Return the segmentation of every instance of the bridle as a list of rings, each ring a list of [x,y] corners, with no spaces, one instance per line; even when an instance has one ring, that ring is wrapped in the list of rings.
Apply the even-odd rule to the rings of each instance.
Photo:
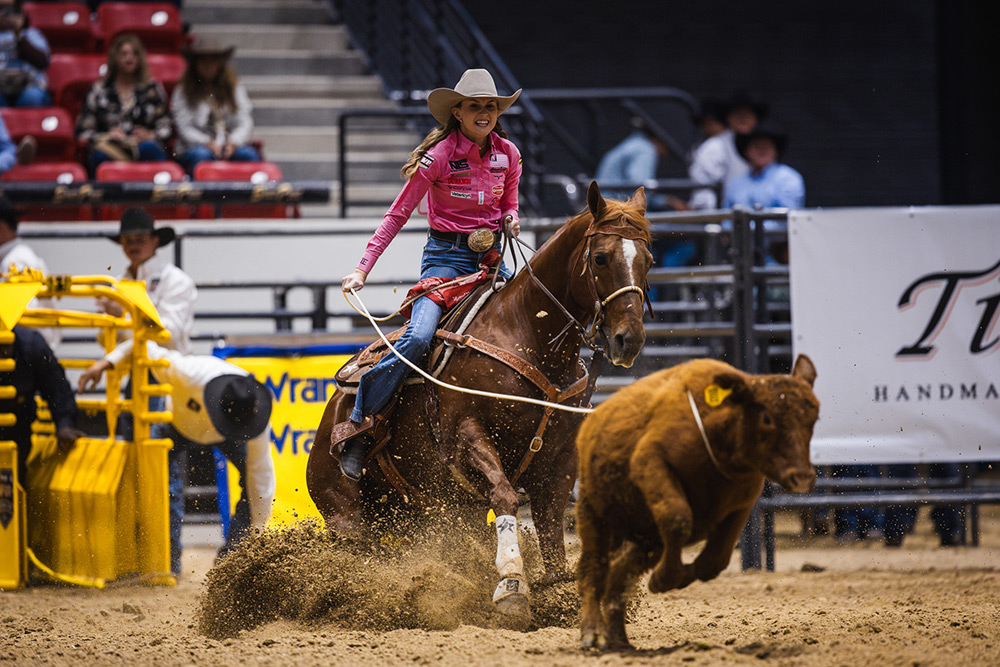
[[[589,324],[580,323],[568,310],[534,274],[524,252],[524,247],[533,250],[531,246],[511,234],[509,228],[504,228],[504,245],[500,255],[505,256],[508,245],[513,241],[525,264],[525,268],[534,283],[561,311],[568,321],[565,327],[549,341],[550,346],[558,350],[570,329],[576,328],[584,341],[592,351],[603,353],[604,347],[597,341],[607,306],[618,297],[631,292],[639,292],[652,317],[653,309],[648,293],[648,281],[642,286],[631,284],[618,289],[603,299],[597,291],[596,281],[590,261],[591,247],[594,237],[611,235],[634,241],[642,241],[648,249],[649,242],[644,231],[627,222],[627,217],[623,215],[617,225],[597,227],[597,219],[592,221],[585,234],[587,245],[579,261],[583,261],[583,268],[581,272],[589,289],[589,301],[594,303],[594,310],[589,319]],[[512,253],[515,273],[517,266],[517,253]],[[494,274],[494,290],[496,278]]]

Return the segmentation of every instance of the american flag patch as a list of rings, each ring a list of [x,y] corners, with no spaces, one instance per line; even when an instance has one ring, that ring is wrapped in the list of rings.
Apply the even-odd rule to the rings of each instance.
[[[426,169],[430,167],[434,163],[434,158],[428,155],[424,155],[420,158],[418,166],[421,168]]]
[[[490,156],[490,160],[491,166],[499,167],[504,168],[509,167],[509,162],[508,158],[506,154],[499,153],[495,153]]]

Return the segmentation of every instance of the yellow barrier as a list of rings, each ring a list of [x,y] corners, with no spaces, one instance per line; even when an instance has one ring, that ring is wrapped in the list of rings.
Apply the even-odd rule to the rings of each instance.
[[[136,574],[149,583],[171,585],[176,582],[170,574],[167,454],[171,441],[150,438],[150,423],[172,421],[171,412],[148,412],[148,397],[170,393],[169,385],[149,385],[147,370],[163,362],[151,361],[146,354],[146,340],[165,342],[170,339],[140,281],[119,281],[107,276],[44,276],[30,269],[0,277],[0,343],[6,335],[13,341],[12,326],[95,328],[106,353],[116,346],[118,330],[130,329],[133,339],[133,399],[121,399],[122,371],[108,369],[103,400],[79,399],[78,408],[89,413],[106,412],[108,438],[81,438],[69,453],[59,451],[53,425],[37,421],[33,426],[33,449],[28,464],[30,482],[26,501],[16,479],[16,445],[9,452],[0,446],[0,494],[6,459],[13,456],[12,516],[21,517],[21,534],[0,532],[0,563],[16,563],[17,568],[0,566],[0,588],[17,588],[25,584],[28,558],[43,572],[56,579],[70,583],[102,587],[105,581]],[[77,311],[26,308],[32,298],[105,297],[123,306],[122,317]],[[133,413],[133,441],[118,440],[115,436],[116,422],[123,411]],[[94,360],[66,359],[60,361],[65,368],[84,369]],[[0,398],[11,390],[0,387]],[[0,414],[0,425],[8,424]]]

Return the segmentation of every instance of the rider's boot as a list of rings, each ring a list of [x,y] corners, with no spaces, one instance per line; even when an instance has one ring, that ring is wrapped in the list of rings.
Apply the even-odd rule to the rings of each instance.
[[[344,445],[340,458],[340,466],[343,474],[350,479],[357,480],[361,477],[363,470],[363,465],[371,444],[371,438],[363,435],[347,441]]]

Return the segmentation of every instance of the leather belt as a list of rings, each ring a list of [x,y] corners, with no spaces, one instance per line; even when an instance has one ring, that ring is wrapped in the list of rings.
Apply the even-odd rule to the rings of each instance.
[[[433,238],[440,241],[450,243],[456,243],[461,246],[469,247],[469,238],[470,234],[458,232],[448,232],[436,230],[432,228],[429,231],[429,235]],[[492,232],[493,238],[493,243],[489,246],[492,247],[502,239],[499,231]]]

